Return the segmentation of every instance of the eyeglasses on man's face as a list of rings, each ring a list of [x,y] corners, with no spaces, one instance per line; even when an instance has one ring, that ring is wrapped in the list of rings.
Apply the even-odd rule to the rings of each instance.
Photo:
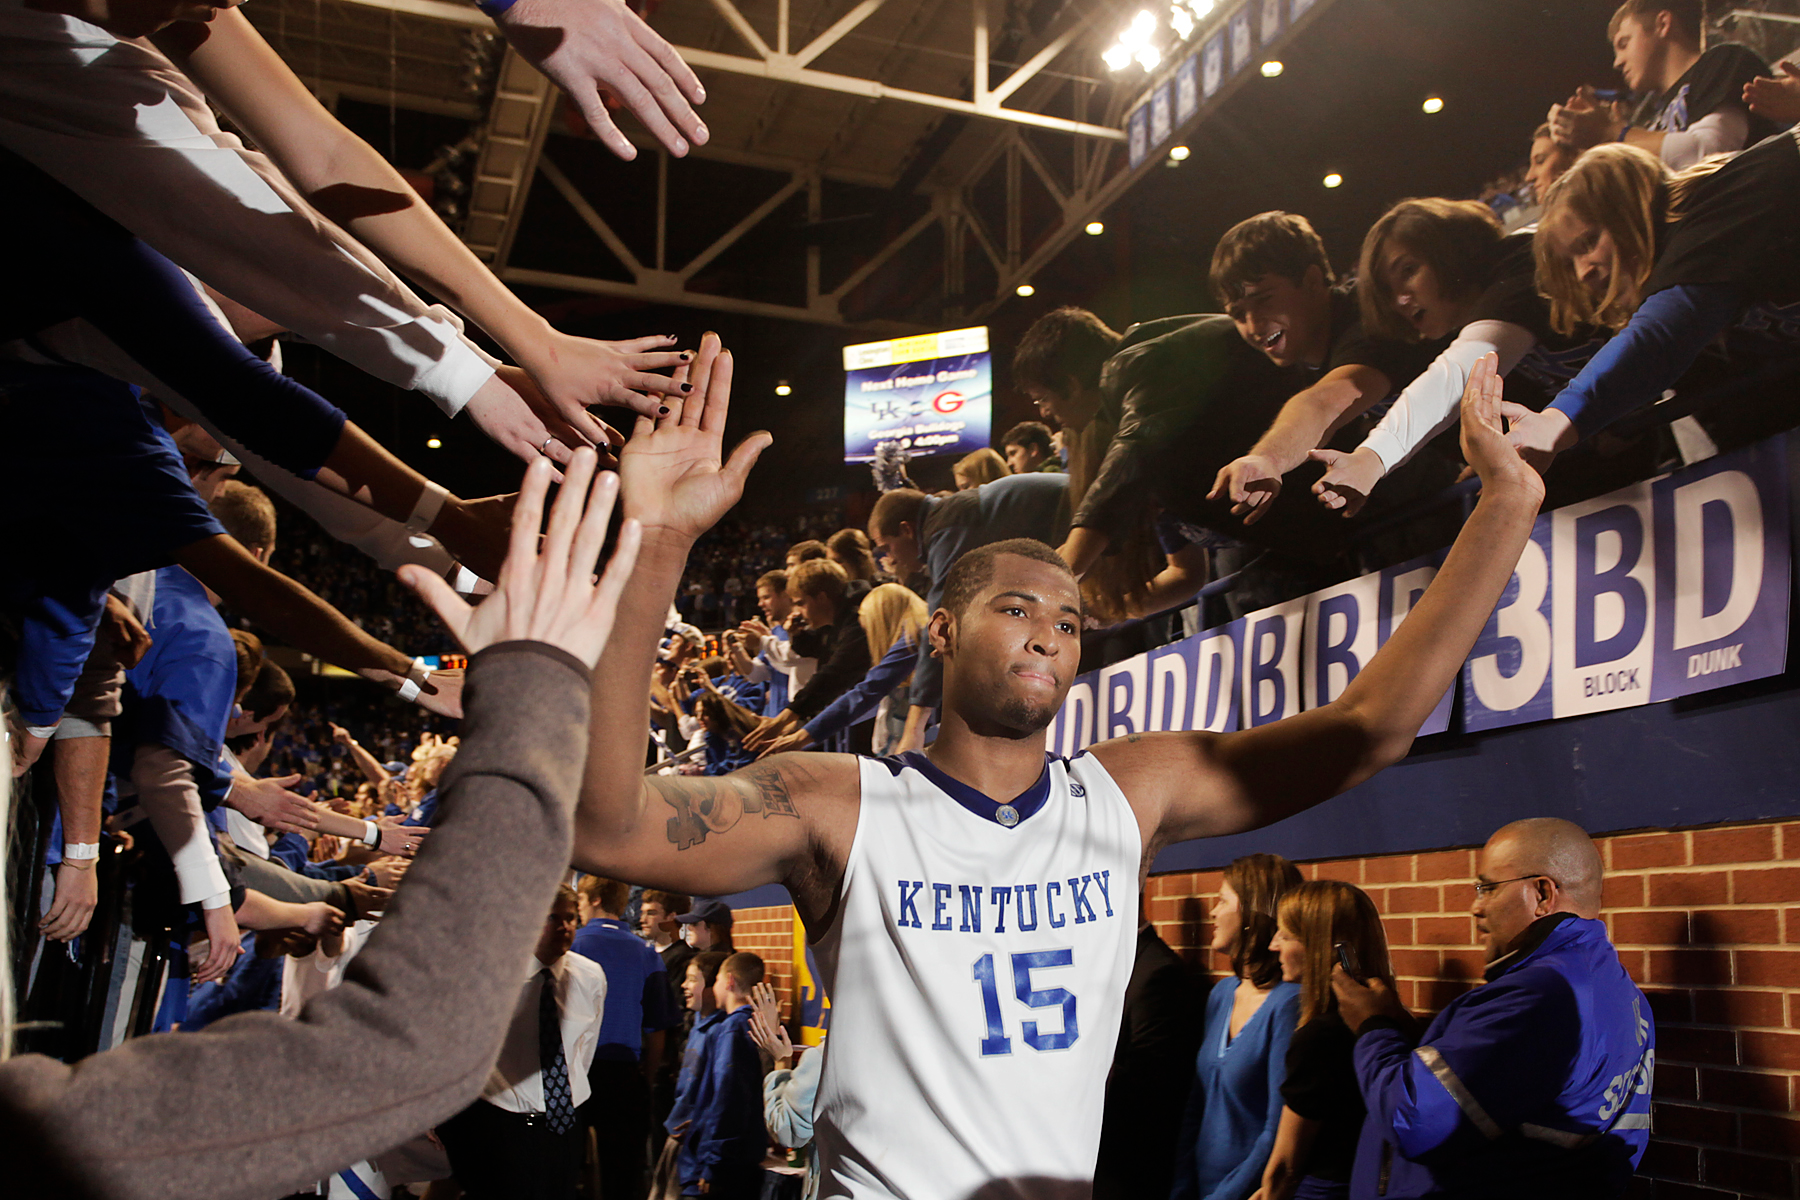
[[[1477,897],[1485,897],[1506,884],[1510,883],[1549,877],[1540,873],[1538,873],[1497,881],[1477,881],[1473,886]]]

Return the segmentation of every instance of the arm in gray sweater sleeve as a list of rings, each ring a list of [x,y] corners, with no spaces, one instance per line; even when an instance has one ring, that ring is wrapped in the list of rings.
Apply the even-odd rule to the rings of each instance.
[[[457,1112],[479,1095],[502,1041],[528,960],[571,852],[571,815],[585,763],[591,673],[577,659],[547,645],[512,641],[487,648],[471,664],[460,753],[445,774],[439,820],[385,917],[339,987],[316,998],[292,1021],[262,1012],[233,1016],[199,1033],[143,1037],[70,1066],[35,1055],[0,1063],[0,1121],[34,1127],[40,1155],[99,1195],[120,1198],[254,1197],[286,1194],[396,1144]]]

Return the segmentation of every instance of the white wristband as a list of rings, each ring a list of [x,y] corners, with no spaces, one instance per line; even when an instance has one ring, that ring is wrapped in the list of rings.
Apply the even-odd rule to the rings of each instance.
[[[68,861],[83,861],[96,860],[99,856],[100,847],[98,843],[79,843],[65,842],[63,846],[63,860]]]
[[[404,524],[408,533],[422,533],[428,530],[435,521],[448,495],[446,489],[432,481],[426,480],[412,513]]]
[[[367,848],[373,850],[378,850],[380,846],[381,834],[380,827],[373,821],[364,820],[365,832],[362,841]]]
[[[408,677],[402,683],[398,691],[398,697],[401,701],[410,703],[416,701],[421,693],[423,684],[429,679],[431,672],[420,659],[415,658],[408,671]]]

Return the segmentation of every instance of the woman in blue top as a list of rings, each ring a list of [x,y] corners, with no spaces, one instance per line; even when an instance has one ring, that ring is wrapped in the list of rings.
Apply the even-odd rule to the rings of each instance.
[[[1228,866],[1211,914],[1215,926],[1211,951],[1230,957],[1233,975],[1215,986],[1209,996],[1195,1078],[1176,1151],[1177,1156],[1171,1200],[1245,1200],[1258,1190],[1280,1121],[1287,1049],[1298,1022],[1300,987],[1283,981],[1279,957],[1270,949],[1280,897],[1303,880],[1294,865],[1279,856],[1260,854],[1241,857]]]

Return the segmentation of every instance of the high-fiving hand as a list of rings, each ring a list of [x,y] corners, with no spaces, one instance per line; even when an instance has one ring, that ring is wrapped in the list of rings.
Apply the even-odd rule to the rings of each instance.
[[[596,451],[585,447],[574,454],[539,548],[539,529],[552,468],[546,459],[529,466],[515,511],[510,549],[494,592],[473,608],[430,570],[410,565],[401,569],[400,578],[426,600],[469,654],[508,639],[541,641],[569,652],[592,668],[596,664],[610,633],[621,592],[635,562],[642,531],[638,522],[628,518],[621,526],[614,554],[597,581],[594,574],[619,488],[619,476],[611,472],[597,473]]]
[[[1481,479],[1484,489],[1499,485],[1510,485],[1534,492],[1541,502],[1544,486],[1542,477],[1522,456],[1509,439],[1502,423],[1503,418],[1517,420],[1530,411],[1503,401],[1504,382],[1497,369],[1497,355],[1489,352],[1476,362],[1466,385],[1461,408],[1461,444],[1465,459]]]
[[[773,438],[765,431],[752,432],[721,465],[723,432],[729,408],[733,361],[715,333],[706,333],[693,362],[675,371],[675,378],[693,386],[683,397],[666,397],[667,412],[654,419],[639,415],[632,436],[620,454],[624,514],[642,524],[646,538],[674,537],[690,542],[715,524],[741,497],[749,470]]]

